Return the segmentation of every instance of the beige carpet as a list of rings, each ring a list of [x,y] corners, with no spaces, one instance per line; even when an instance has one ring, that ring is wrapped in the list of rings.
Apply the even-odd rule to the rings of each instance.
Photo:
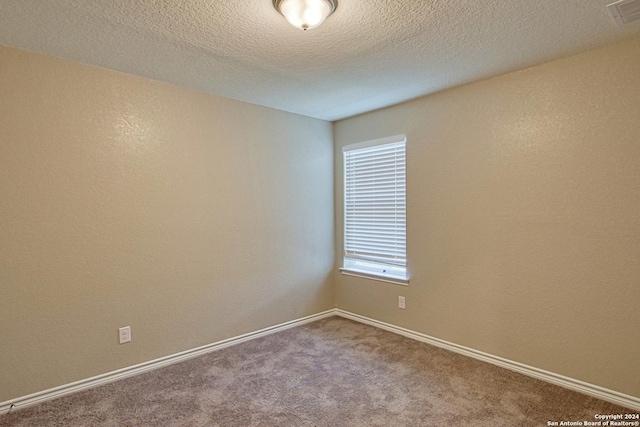
[[[475,426],[547,426],[547,421],[593,421],[595,414],[628,413],[632,411],[506,370],[368,326],[337,317],[332,317],[228,348],[161,369],[0,416],[0,426]]]

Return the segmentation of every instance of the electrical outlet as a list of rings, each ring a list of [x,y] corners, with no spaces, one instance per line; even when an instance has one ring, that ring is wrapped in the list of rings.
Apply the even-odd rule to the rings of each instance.
[[[404,309],[406,308],[405,301],[405,297],[403,296],[399,296],[398,299],[398,306],[400,309]]]
[[[119,343],[121,344],[126,343],[131,341],[131,329],[130,325],[125,327],[119,328]]]

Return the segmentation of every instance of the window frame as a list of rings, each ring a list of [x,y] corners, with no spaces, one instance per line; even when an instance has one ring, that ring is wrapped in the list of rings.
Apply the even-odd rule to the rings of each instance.
[[[347,145],[342,148],[343,157],[343,256],[342,267],[339,269],[342,274],[352,276],[370,279],[400,285],[408,285],[409,281],[409,274],[407,266],[406,251],[406,154],[407,140],[406,135],[403,134]],[[404,143],[404,173],[403,182],[405,186],[404,193],[404,206],[403,206],[405,218],[404,236],[405,240],[404,251],[405,256],[403,265],[387,264],[379,261],[371,262],[362,259],[352,258],[347,255],[347,211],[348,207],[347,202],[347,181],[348,177],[347,170],[347,162],[346,153],[351,151],[360,150],[372,147],[393,144]],[[375,266],[370,268],[358,268],[358,264],[362,265],[371,264],[375,264]]]

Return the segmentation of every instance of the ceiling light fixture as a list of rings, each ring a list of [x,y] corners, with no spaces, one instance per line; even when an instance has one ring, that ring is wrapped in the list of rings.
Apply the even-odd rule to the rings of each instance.
[[[305,30],[314,28],[321,24],[326,18],[334,12],[337,7],[337,0],[273,0],[274,7],[286,18],[289,23],[298,28]]]

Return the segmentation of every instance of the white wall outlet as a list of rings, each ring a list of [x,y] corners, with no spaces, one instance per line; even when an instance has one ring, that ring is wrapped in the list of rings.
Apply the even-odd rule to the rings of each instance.
[[[125,327],[119,328],[119,343],[121,344],[126,343],[131,341],[131,329],[130,325]]]
[[[400,309],[404,309],[406,308],[405,301],[405,297],[403,296],[399,296],[398,299],[398,306]]]

